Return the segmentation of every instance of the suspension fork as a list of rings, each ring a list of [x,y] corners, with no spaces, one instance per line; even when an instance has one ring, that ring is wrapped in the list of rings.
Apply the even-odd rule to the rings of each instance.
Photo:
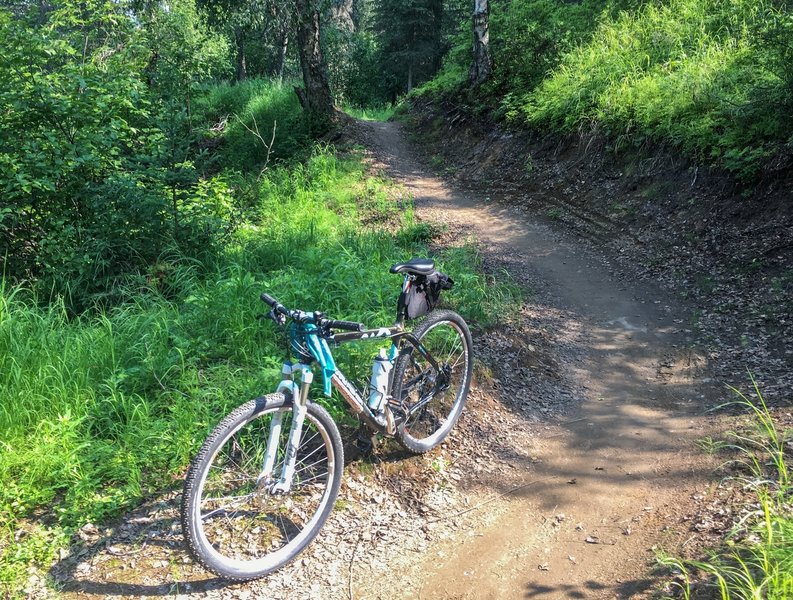
[[[308,394],[313,378],[313,374],[309,366],[301,363],[294,364],[285,363],[282,369],[283,378],[276,391],[292,394],[292,421],[289,434],[284,452],[284,458],[278,480],[274,479],[274,472],[278,455],[284,410],[275,414],[270,424],[266,451],[261,472],[257,480],[259,484],[264,484],[273,494],[290,492],[293,481],[297,454],[302,434],[302,429],[307,411]],[[301,376],[299,385],[294,379],[295,372]]]

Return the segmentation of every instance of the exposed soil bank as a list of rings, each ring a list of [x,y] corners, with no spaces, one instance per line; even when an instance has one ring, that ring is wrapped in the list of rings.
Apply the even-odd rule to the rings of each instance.
[[[669,289],[692,310],[682,327],[693,332],[702,343],[713,376],[719,382],[743,387],[747,381],[747,368],[756,376],[770,403],[783,404],[793,400],[793,275],[793,172],[768,164],[759,183],[741,184],[725,173],[700,167],[663,149],[629,149],[615,154],[600,136],[583,134],[566,138],[503,130],[450,104],[418,103],[407,118],[412,135],[438,173],[479,194],[480,201],[501,203],[524,210],[557,230],[572,232],[616,265],[614,271],[626,279],[651,281]]]

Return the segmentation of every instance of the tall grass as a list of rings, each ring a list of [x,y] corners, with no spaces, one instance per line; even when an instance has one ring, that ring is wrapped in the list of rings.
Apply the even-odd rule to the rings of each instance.
[[[210,137],[216,137],[223,141],[214,154],[224,167],[247,173],[255,172],[268,157],[268,145],[273,142],[269,158],[274,161],[305,157],[311,146],[311,133],[310,126],[301,109],[291,81],[283,82],[261,79],[252,79],[234,84],[219,84],[205,87],[194,101],[194,117],[197,123],[204,124]]]
[[[235,405],[274,389],[285,354],[282,334],[273,325],[256,321],[256,314],[264,310],[257,296],[266,290],[288,305],[374,325],[393,323],[401,281],[387,269],[394,262],[425,254],[431,231],[414,220],[411,203],[395,199],[386,181],[370,177],[358,157],[339,158],[328,148],[317,148],[306,163],[291,167],[274,166],[252,184],[246,222],[239,227],[220,259],[207,266],[182,256],[163,257],[148,284],[125,288],[126,301],[113,308],[72,318],[61,301],[43,308],[26,289],[0,284],[0,570],[0,582],[17,591],[31,561],[45,565],[72,531],[88,521],[101,522],[155,491],[173,485],[210,428]],[[497,285],[477,272],[478,258],[472,249],[456,249],[436,258],[458,283],[447,299],[466,316],[484,324],[506,314],[518,295],[513,286]],[[342,367],[358,380],[366,377],[375,348],[363,344],[340,347],[338,355]],[[328,407],[340,416],[342,401],[333,398]]]
[[[730,443],[725,445],[739,456],[732,462],[745,473],[740,478],[746,489],[753,491],[755,502],[749,505],[726,539],[724,548],[712,551],[705,560],[689,560],[667,557],[660,562],[680,573],[682,580],[676,584],[683,598],[719,597],[723,600],[735,599],[756,600],[785,600],[793,596],[793,497],[786,448],[790,432],[779,432],[756,381],[752,378],[756,402],[734,388],[738,398],[734,403],[747,410],[753,417],[753,430],[749,432],[733,432],[729,433]]]
[[[495,67],[491,81],[476,91],[467,103],[474,107],[486,106],[514,122],[564,132],[591,127],[611,136],[617,148],[653,141],[675,146],[697,160],[728,168],[743,178],[752,178],[772,154],[788,152],[793,134],[793,122],[789,117],[793,104],[793,50],[789,42],[793,34],[790,3],[770,0],[673,0],[658,3],[638,0],[583,0],[579,2],[554,2],[550,0],[515,0],[493,4],[490,37]],[[470,57],[468,33],[458,38],[440,74],[417,93],[455,91],[459,97]]]

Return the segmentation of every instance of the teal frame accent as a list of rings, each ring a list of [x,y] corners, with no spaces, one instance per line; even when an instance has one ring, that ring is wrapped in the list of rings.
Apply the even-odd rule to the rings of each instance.
[[[323,392],[326,397],[331,397],[331,380],[333,375],[337,369],[327,341],[316,334],[318,330],[317,326],[311,323],[306,323],[303,329],[306,345],[313,358],[318,362],[322,370],[323,378]]]

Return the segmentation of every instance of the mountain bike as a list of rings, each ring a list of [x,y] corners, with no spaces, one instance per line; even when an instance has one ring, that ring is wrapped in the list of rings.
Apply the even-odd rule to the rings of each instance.
[[[267,293],[260,298],[272,308],[266,317],[287,329],[291,359],[283,363],[281,380],[275,393],[250,400],[226,416],[208,436],[187,472],[182,499],[182,528],[190,553],[204,567],[229,580],[246,580],[261,577],[289,563],[316,537],[332,510],[339,492],[345,456],[339,429],[325,408],[310,400],[309,392],[313,379],[312,364],[317,363],[323,379],[323,393],[330,398],[332,386],[349,405],[367,435],[391,436],[412,453],[423,453],[437,446],[447,437],[460,416],[470,387],[472,368],[472,344],[470,330],[460,314],[436,307],[441,290],[451,288],[453,281],[435,269],[430,259],[414,259],[393,265],[390,272],[404,275],[394,326],[368,329],[361,323],[326,318],[323,313],[288,309]],[[366,398],[335,364],[330,348],[357,340],[388,340],[391,345],[375,358]],[[405,324],[423,316],[411,330]]]

